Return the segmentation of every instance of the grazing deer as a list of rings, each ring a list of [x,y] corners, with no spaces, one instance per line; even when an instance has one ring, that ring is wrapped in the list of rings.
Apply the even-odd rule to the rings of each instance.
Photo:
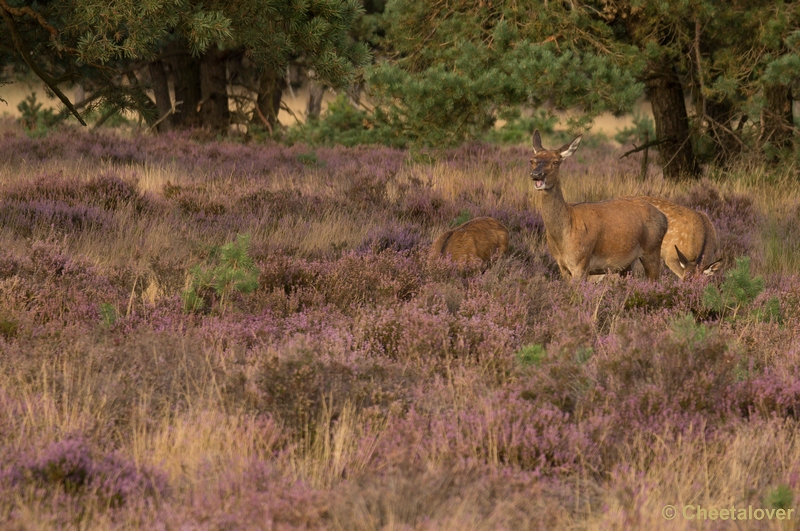
[[[668,223],[668,229],[661,246],[661,256],[668,268],[681,279],[690,278],[703,274],[712,276],[721,266],[721,260],[709,263],[716,253],[717,247],[717,239],[716,232],[709,218],[705,213],[696,211],[661,198],[642,196],[641,198],[653,205],[667,217]]]
[[[509,239],[508,230],[498,221],[490,217],[480,217],[469,221],[439,236],[431,246],[429,254],[430,259],[448,255],[453,261],[462,263],[480,260],[486,265],[494,255],[503,255],[508,248]]]
[[[659,276],[661,265],[660,251],[662,240],[668,228],[667,219],[659,210],[645,200],[637,198],[611,199],[599,202],[570,204],[564,200],[559,179],[559,168],[563,160],[575,152],[581,140],[580,135],[571,142],[556,150],[548,150],[542,147],[538,129],[533,136],[534,157],[531,161],[532,166],[531,175],[535,190],[541,194],[541,210],[545,227],[548,249],[558,264],[562,277],[576,281],[584,280],[590,274],[603,274],[610,271],[619,272],[627,270],[636,260],[641,259],[647,278],[655,279]]]

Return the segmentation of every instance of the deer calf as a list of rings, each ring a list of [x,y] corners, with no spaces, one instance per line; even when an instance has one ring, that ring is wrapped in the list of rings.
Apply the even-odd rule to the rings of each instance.
[[[599,202],[570,204],[564,200],[559,179],[559,170],[561,163],[575,152],[581,140],[581,136],[576,137],[573,141],[556,150],[548,150],[542,147],[540,134],[537,129],[533,136],[534,157],[530,161],[532,165],[531,176],[535,189],[541,196],[541,210],[545,227],[548,249],[558,264],[562,277],[576,281],[584,280],[590,274],[600,274],[625,271],[637,260],[641,260],[648,278],[655,279],[659,276],[661,265],[661,244],[668,227],[666,216],[651,204],[641,198],[627,198],[611,199]]]
[[[448,255],[453,261],[463,263],[480,260],[486,265],[494,255],[503,255],[508,248],[509,239],[508,230],[498,221],[490,217],[476,218],[442,234],[435,240],[430,249],[429,255],[431,259]]]
[[[717,249],[717,239],[716,232],[709,218],[705,213],[696,211],[661,198],[642,196],[641,198],[653,205],[667,217],[668,223],[668,228],[661,245],[661,256],[667,267],[681,279],[690,278],[703,274],[710,275],[714,274],[721,266],[721,261],[710,262],[713,258]]]

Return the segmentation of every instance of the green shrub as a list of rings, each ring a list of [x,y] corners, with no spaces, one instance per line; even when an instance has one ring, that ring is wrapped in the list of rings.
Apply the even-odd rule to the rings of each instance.
[[[705,341],[708,336],[708,330],[705,325],[697,323],[691,314],[686,314],[673,320],[671,326],[673,337],[677,344],[683,344],[691,348]]]
[[[703,295],[703,305],[721,317],[731,320],[736,320],[753,302],[764,289],[764,281],[762,276],[751,276],[749,256],[736,259],[736,267],[728,271],[725,279],[720,288],[714,285],[707,286]],[[753,309],[749,314],[751,318],[764,322],[782,322],[780,304],[777,298],[773,297],[766,303],[764,308]]]
[[[4,317],[0,317],[0,336],[4,337],[5,339],[9,340],[17,336],[18,330],[18,324],[16,320]]]
[[[205,267],[200,265],[196,266],[190,270],[190,277],[189,286],[182,294],[185,311],[198,311],[204,309],[209,301],[216,301],[223,314],[230,303],[230,297],[234,291],[242,293],[251,293],[258,288],[258,277],[260,273],[248,251],[250,243],[250,235],[237,235],[236,241],[224,245],[220,248],[213,250],[210,257],[213,263]]]
[[[404,147],[406,143],[404,139],[389,135],[379,122],[374,119],[373,115],[362,109],[358,109],[350,103],[346,94],[342,93],[333,101],[329,105],[320,118],[310,119],[305,123],[298,123],[284,131],[281,140],[291,145],[298,143],[305,143],[311,145],[343,145],[348,147],[367,144],[382,144],[399,147]]]
[[[39,138],[45,136],[53,126],[57,123],[59,119],[52,109],[42,109],[43,104],[37,101],[36,92],[32,92],[17,107],[21,114],[19,121],[24,127],[28,135],[34,138]]]
[[[538,129],[542,134],[551,135],[555,133],[555,127],[558,122],[558,117],[551,114],[543,109],[539,109],[532,117],[519,117],[510,120],[501,127],[489,130],[484,138],[488,142],[500,144],[529,144],[534,130]]]
[[[472,218],[471,213],[468,209],[463,209],[456,218],[453,219],[449,224],[451,228],[459,226],[464,223],[468,222]]]
[[[531,344],[525,346],[515,353],[515,357],[522,366],[540,365],[546,355],[546,351],[543,345],[539,344]]]
[[[774,509],[785,509],[783,510],[792,509],[794,498],[792,489],[786,485],[780,485],[768,493],[766,500],[766,505]]]
[[[108,303],[101,303],[99,309],[102,323],[106,326],[111,327],[116,323],[117,317],[117,312],[114,306]]]

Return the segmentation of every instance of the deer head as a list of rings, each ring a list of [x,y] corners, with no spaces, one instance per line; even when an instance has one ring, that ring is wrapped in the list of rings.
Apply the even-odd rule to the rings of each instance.
[[[697,277],[701,275],[714,275],[721,267],[721,260],[718,260],[708,265],[702,269],[699,267],[702,263],[703,259],[703,252],[693,261],[689,260],[680,250],[676,244],[675,248],[680,266],[684,272],[683,278],[686,279]]]
[[[538,191],[545,191],[553,188],[559,183],[558,170],[562,161],[574,153],[581,141],[583,135],[578,135],[575,139],[556,150],[548,150],[543,148],[539,131],[535,130],[533,136],[533,142],[534,156],[530,161],[532,166],[531,177],[534,182],[534,188]]]

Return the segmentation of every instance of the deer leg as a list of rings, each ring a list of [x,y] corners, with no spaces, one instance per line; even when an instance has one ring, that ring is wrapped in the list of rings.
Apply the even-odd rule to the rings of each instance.
[[[661,268],[661,261],[660,250],[656,248],[655,252],[646,253],[640,258],[647,277],[652,280],[657,280],[659,276]]]
[[[561,274],[562,279],[566,280],[570,280],[572,276],[572,274],[570,270],[561,264],[559,262],[558,266]]]

